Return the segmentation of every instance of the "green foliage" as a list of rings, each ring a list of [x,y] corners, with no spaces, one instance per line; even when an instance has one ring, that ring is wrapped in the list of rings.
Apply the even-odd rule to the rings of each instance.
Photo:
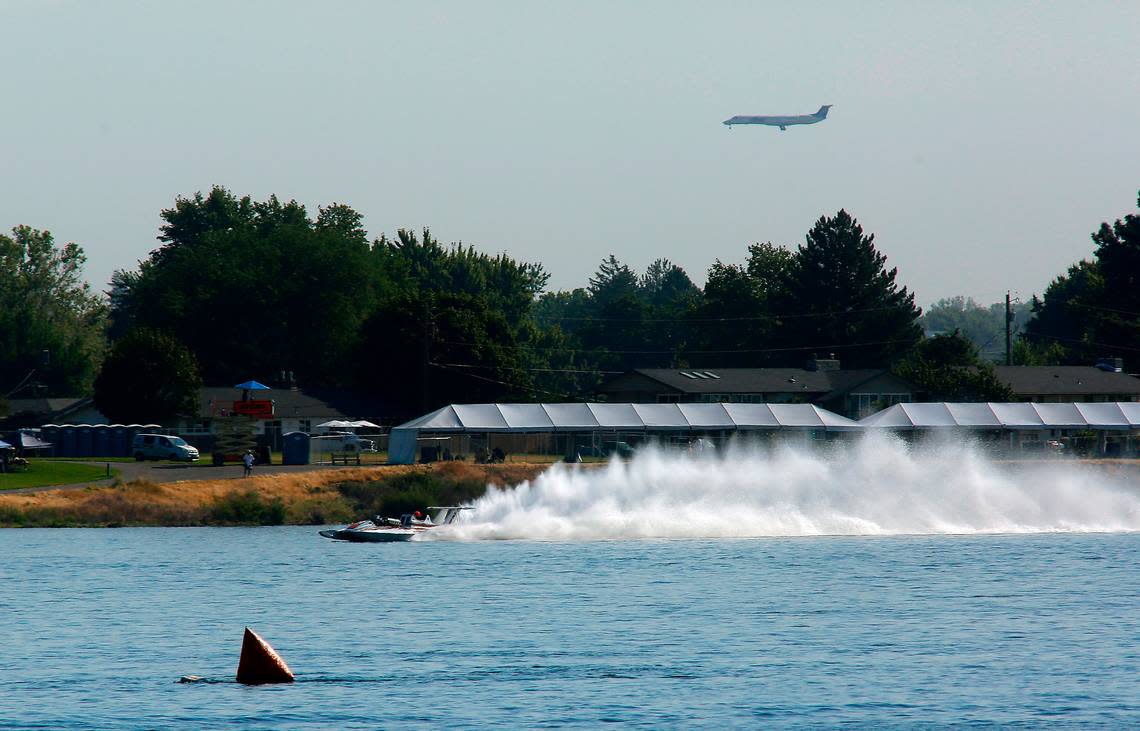
[[[957,331],[974,343],[983,359],[996,362],[1004,362],[1005,336],[1005,303],[1001,302],[985,306],[980,305],[971,298],[958,296],[939,300],[924,312],[920,324],[928,335],[946,334]],[[1011,309],[1013,313],[1012,332],[1016,338],[1022,330],[1031,315],[1031,303],[1014,303]]]
[[[454,401],[487,401],[532,398],[537,394],[531,374],[533,343],[542,336],[530,316],[530,309],[548,277],[539,265],[518,262],[504,255],[490,256],[459,244],[445,248],[424,229],[421,239],[413,232],[400,229],[395,239],[378,238],[371,255],[373,265],[390,279],[391,288],[372,311],[364,326],[355,359],[362,366],[356,377],[367,388],[379,393],[401,413],[412,415]]]
[[[163,211],[162,245],[134,272],[117,272],[113,278],[111,296],[116,337],[140,325],[177,334],[198,358],[205,381],[212,384],[231,383],[256,375],[292,370],[308,385],[341,385],[346,380],[344,364],[357,345],[363,323],[386,284],[383,272],[374,267],[359,214],[347,207],[335,204],[321,209],[314,220],[298,202],[282,203],[274,196],[261,203],[216,187],[209,194],[177,199],[174,208]]]
[[[946,335],[940,335],[923,340],[903,359],[892,368],[895,374],[919,386],[927,394],[926,399],[933,401],[966,402],[1002,402],[1016,400],[1013,392],[1003,383],[996,378],[993,365],[982,360],[976,346],[958,332]]]
[[[897,269],[886,269],[886,257],[874,247],[874,235],[864,235],[862,228],[846,211],[840,210],[833,218],[821,217],[807,235],[805,245],[799,247],[788,277],[789,313],[795,317],[781,330],[787,347],[795,349],[789,362],[798,363],[815,351],[835,352],[847,368],[883,367],[912,348],[920,339],[921,331],[917,324],[921,311],[915,306],[913,295],[896,284]]]
[[[1038,352],[1044,352],[1049,345],[1052,353],[1061,352],[1061,364],[1088,364],[1096,355],[1096,347],[1093,343],[1095,308],[1102,297],[1104,287],[1099,264],[1093,261],[1083,260],[1069,267],[1066,274],[1060,275],[1047,287],[1042,298],[1033,297],[1031,307],[1033,315],[1026,327],[1024,337]]]
[[[379,482],[362,483],[356,482],[343,483],[337,486],[338,491],[348,500],[358,515],[372,515],[397,516],[403,513],[422,510],[431,505],[455,505],[472,501],[485,493],[487,489],[486,483],[476,474],[455,476],[424,472],[410,472]]]
[[[50,232],[17,225],[10,236],[0,234],[0,396],[24,397],[34,384],[43,384],[47,395],[81,395],[89,390],[103,353],[106,306],[83,280],[84,251],[74,242],[58,247]]]
[[[145,328],[135,328],[113,346],[95,382],[94,397],[96,406],[111,420],[123,423],[163,423],[182,415],[196,416],[198,406],[197,397],[201,382],[195,357],[180,341],[161,332]]]
[[[1063,365],[1067,357],[1067,351],[1060,343],[1047,341],[1034,342],[1022,336],[1012,343],[1012,358],[1013,365],[1024,366],[1040,366]]]
[[[266,501],[255,490],[241,491],[236,490],[217,498],[211,508],[209,514],[211,523],[216,524],[243,525],[283,525],[285,517],[285,509],[283,501],[279,496]]]
[[[1059,359],[1068,364],[1090,364],[1100,356],[1118,356],[1124,358],[1127,369],[1135,369],[1140,355],[1140,215],[1128,214],[1111,225],[1104,223],[1091,236],[1096,248],[1093,261],[1083,260],[1073,265],[1047,287],[1041,299],[1033,298],[1033,317],[1026,327],[1026,339],[1036,352],[1056,353],[1059,347],[1065,355]]]

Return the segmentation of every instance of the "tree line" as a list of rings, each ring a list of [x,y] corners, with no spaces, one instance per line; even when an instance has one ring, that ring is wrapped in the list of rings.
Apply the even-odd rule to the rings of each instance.
[[[549,275],[542,264],[437,241],[427,229],[369,238],[359,213],[343,203],[319,207],[314,215],[296,201],[257,200],[218,187],[178,199],[162,213],[158,247],[135,268],[115,271],[105,298],[82,281],[83,251],[77,244],[56,245],[49,232],[19,226],[0,238],[0,396],[94,394],[98,407],[113,421],[160,421],[194,411],[196,388],[289,374],[303,387],[348,389],[380,399],[399,418],[452,402],[571,400],[586,397],[607,374],[641,367],[701,368],[802,366],[809,357],[834,355],[847,368],[890,368],[928,390],[932,399],[1001,400],[1011,397],[988,366],[995,332],[1004,332],[1004,313],[960,298],[940,301],[925,316],[858,221],[845,210],[818,218],[795,249],[766,243],[748,245],[743,263],[714,262],[700,288],[683,269],[662,257],[640,273],[610,254],[582,288],[548,292]],[[1075,264],[1019,310],[1025,325],[1014,346],[1015,362],[1025,364],[1089,363],[1097,356],[1119,355],[1132,365],[1140,354],[1140,216],[1131,214],[1094,232],[1095,258]]]

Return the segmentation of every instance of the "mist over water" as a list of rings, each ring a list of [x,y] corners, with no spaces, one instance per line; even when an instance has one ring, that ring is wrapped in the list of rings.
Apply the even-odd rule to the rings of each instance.
[[[1058,459],[1012,462],[992,460],[976,447],[958,440],[914,447],[888,435],[869,435],[855,442],[811,447],[789,445],[766,448],[738,444],[716,453],[696,455],[653,449],[639,452],[632,460],[595,468],[561,464],[511,490],[490,489],[455,526],[434,530],[424,538],[439,540],[534,539],[543,540],[583,540],[637,538],[724,538],[847,535],[959,534],[1075,532],[1123,532],[1140,530],[1140,490],[1133,471]]]

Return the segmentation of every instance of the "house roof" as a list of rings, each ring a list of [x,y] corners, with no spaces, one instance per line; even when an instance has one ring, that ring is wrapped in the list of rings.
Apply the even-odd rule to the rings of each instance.
[[[381,418],[387,410],[375,399],[346,391],[326,389],[272,389],[255,392],[256,399],[267,399],[275,401],[275,418],[338,419]],[[241,399],[241,391],[232,387],[212,387],[202,387],[199,393],[199,412],[204,418],[209,416],[215,411],[210,407],[227,408],[233,402]]]
[[[685,393],[789,393],[796,392],[815,395],[847,391],[873,378],[889,372],[882,369],[826,370],[811,371],[799,368],[728,368],[724,369],[634,369],[635,373],[659,382],[677,391]]]
[[[1124,373],[1105,371],[1093,366],[995,366],[995,376],[1019,395],[1067,395],[1071,394],[1092,395],[1140,394],[1140,379]]]
[[[93,401],[88,397],[65,397],[61,398],[42,398],[12,399],[8,400],[10,415],[16,415],[25,413],[52,417],[62,414],[91,403]]]

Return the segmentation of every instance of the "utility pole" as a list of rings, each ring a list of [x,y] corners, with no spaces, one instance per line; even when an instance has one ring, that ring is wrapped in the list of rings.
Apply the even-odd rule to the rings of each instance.
[[[1011,294],[1008,289],[1005,300],[1005,363],[1008,367],[1012,365],[1012,351],[1011,353],[1013,315],[1011,305]]]
[[[430,351],[430,346],[434,333],[433,309],[430,296],[424,301],[423,320],[423,329],[421,343],[421,361],[422,365],[421,378],[421,408],[424,414],[429,410],[429,393]]]

